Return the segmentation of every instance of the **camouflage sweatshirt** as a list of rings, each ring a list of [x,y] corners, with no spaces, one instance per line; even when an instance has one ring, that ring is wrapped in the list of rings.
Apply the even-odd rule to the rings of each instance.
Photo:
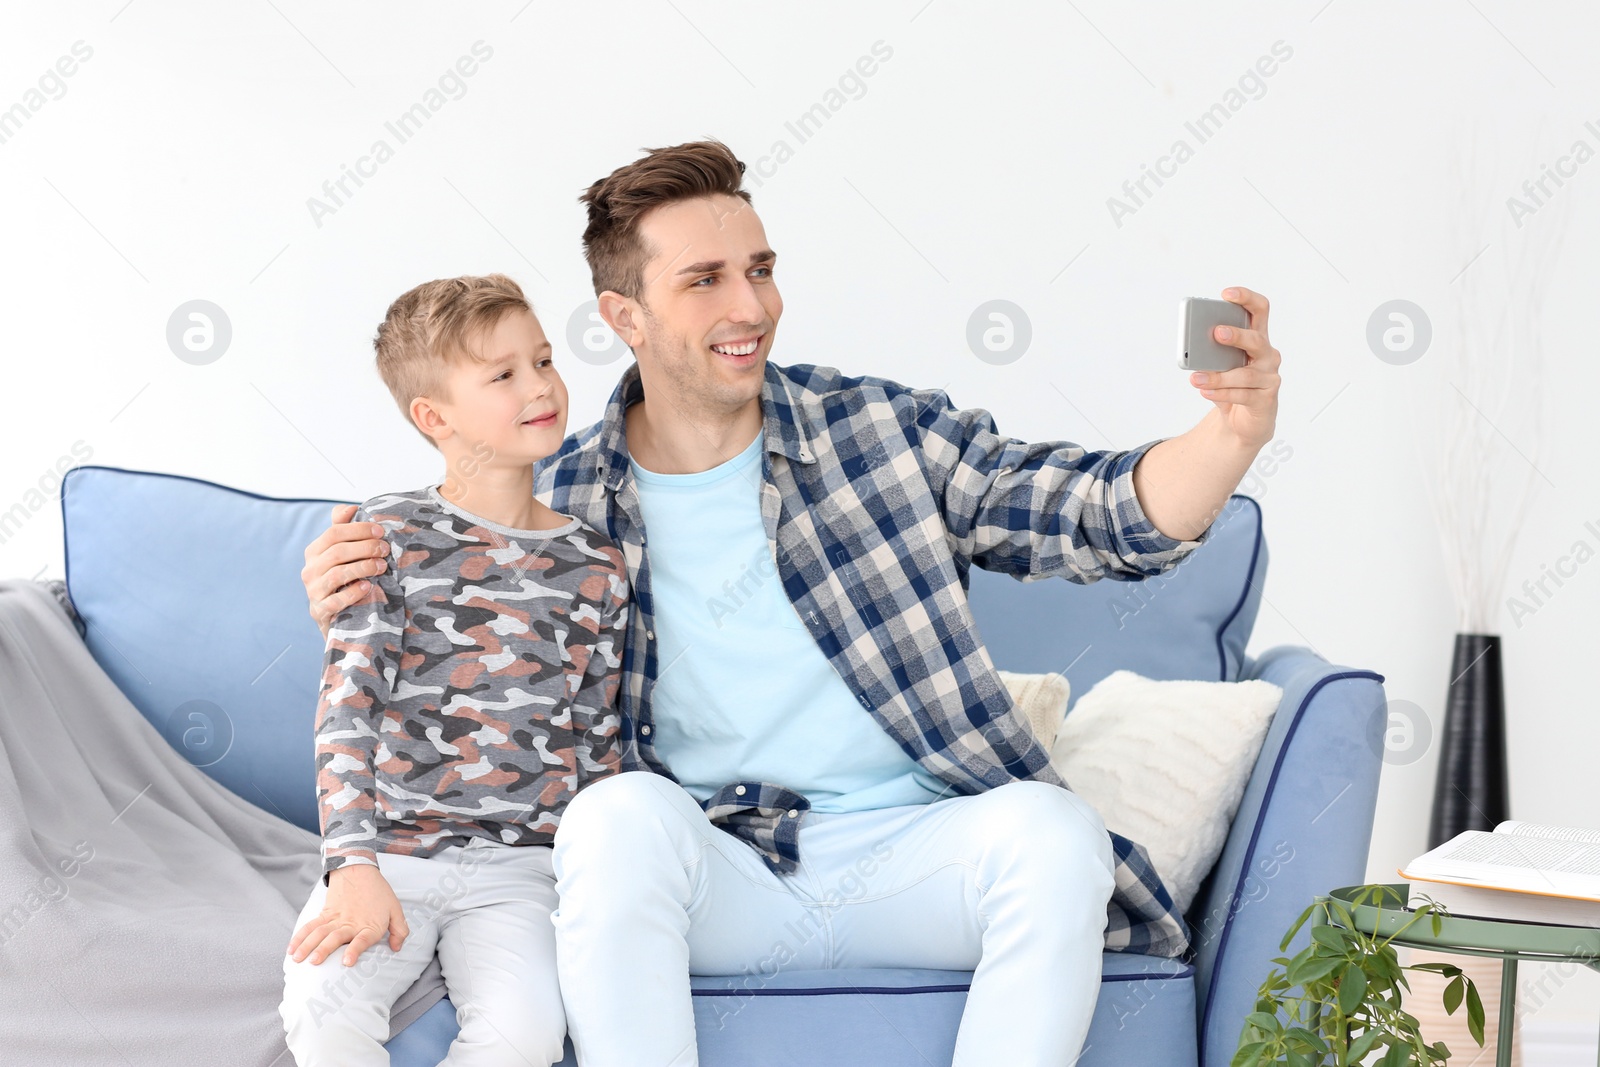
[[[437,486],[374,497],[359,508],[354,519],[383,525],[390,556],[367,598],[340,611],[329,627],[316,723],[316,759],[324,876],[347,863],[376,863],[376,851],[425,856],[477,836],[512,845],[549,845],[566,803],[582,785],[619,769],[617,692],[630,597],[625,559],[609,539],[578,520],[544,531],[515,530],[467,513],[439,496]]]

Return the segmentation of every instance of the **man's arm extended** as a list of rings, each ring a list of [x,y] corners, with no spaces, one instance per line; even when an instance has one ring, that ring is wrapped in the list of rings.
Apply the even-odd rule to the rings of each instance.
[[[1246,366],[1223,372],[1195,372],[1190,382],[1216,404],[1197,425],[1182,435],[1160,442],[1142,457],[1133,471],[1134,491],[1149,521],[1163,534],[1179,540],[1195,539],[1214,521],[1259,451],[1273,437],[1278,402],[1280,353],[1270,345],[1267,330],[1269,304],[1265,297],[1242,287],[1224,289],[1223,297],[1244,307],[1250,314],[1250,329],[1216,328],[1217,341],[1243,349],[1249,358]]]

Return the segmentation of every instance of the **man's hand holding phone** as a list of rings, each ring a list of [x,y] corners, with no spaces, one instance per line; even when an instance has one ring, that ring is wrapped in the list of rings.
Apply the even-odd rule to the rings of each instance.
[[[1227,302],[1191,298],[1184,303],[1184,333],[1180,340],[1180,364],[1191,369],[1190,380],[1203,397],[1213,401],[1224,422],[1241,445],[1257,450],[1272,439],[1278,404],[1280,355],[1267,338],[1269,305],[1266,297],[1242,287],[1230,287],[1221,293]],[[1230,356],[1217,355],[1230,349],[1237,350]],[[1216,345],[1201,344],[1208,339]]]

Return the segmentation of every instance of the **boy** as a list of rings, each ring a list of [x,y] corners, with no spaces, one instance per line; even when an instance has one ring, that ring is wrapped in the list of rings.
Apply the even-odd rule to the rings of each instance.
[[[354,518],[381,526],[391,564],[330,624],[317,719],[317,782],[323,837],[323,874],[301,913],[284,961],[285,997],[280,1011],[299,1067],[384,1065],[390,1007],[437,954],[461,1028],[445,1062],[450,1065],[549,1064],[561,1059],[565,1028],[550,915],[556,905],[550,846],[562,812],[579,787],[619,769],[617,696],[629,597],[625,558],[605,536],[533,498],[533,463],[560,448],[566,425],[566,392],[542,329],[516,282],[499,274],[433,281],[394,301],[374,340],[379,373],[410,420],[447,460],[446,479],[417,491],[382,494],[364,503]]]

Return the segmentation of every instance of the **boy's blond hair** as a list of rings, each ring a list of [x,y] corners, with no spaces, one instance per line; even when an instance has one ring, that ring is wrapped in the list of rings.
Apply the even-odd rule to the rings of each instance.
[[[478,341],[498,324],[502,317],[517,310],[534,312],[518,283],[504,274],[437,279],[414,287],[392,302],[373,340],[378,372],[408,421],[431,445],[438,446],[410,417],[411,400],[422,395],[448,403],[447,369],[465,360],[486,361],[477,349]]]

